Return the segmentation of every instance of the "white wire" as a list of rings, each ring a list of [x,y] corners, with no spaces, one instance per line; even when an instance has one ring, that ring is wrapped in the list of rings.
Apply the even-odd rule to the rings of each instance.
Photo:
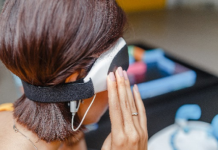
[[[86,116],[94,101],[96,97],[96,94],[95,94],[92,101],[84,115],[79,125],[75,130],[73,125],[74,121],[74,118],[75,114],[72,114],[72,129],[73,131],[77,131],[81,126]]]

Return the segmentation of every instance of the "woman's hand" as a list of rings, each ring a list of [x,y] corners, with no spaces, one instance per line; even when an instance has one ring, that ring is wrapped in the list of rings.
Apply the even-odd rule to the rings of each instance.
[[[110,73],[107,79],[108,87],[109,103],[110,121],[111,119],[112,130],[102,146],[102,150],[147,150],[147,142],[148,138],[147,131],[147,121],[145,109],[140,95],[136,84],[133,89],[134,97],[133,97],[130,86],[126,71],[123,71],[120,66],[115,73]],[[138,113],[138,115],[133,115],[133,113]]]

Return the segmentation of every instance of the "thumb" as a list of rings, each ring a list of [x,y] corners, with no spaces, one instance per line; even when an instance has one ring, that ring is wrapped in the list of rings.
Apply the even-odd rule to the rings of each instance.
[[[111,150],[111,132],[105,140],[101,149],[102,150]]]

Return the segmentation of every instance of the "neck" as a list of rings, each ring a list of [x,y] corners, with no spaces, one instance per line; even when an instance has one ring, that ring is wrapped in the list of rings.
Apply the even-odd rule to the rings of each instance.
[[[15,122],[14,122],[16,126],[16,127],[23,135],[24,140],[27,140],[25,141],[30,143],[28,144],[34,148],[34,144],[36,146],[38,150],[56,150],[60,147],[61,143],[62,142],[56,141],[48,143],[44,141],[39,139],[37,135],[30,131],[26,128],[20,124],[15,120]],[[32,143],[27,139],[28,137],[32,142]],[[18,131],[17,133],[19,134]],[[24,137],[26,136],[27,138]]]

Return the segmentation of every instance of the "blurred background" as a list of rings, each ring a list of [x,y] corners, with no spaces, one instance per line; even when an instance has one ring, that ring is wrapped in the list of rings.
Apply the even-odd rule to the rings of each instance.
[[[128,25],[124,37],[128,44],[142,45],[145,47],[161,48],[174,59],[178,59],[181,64],[185,63],[202,78],[197,80],[201,81],[201,85],[197,86],[204,90],[199,93],[193,91],[191,94],[186,91],[184,93],[173,93],[176,95],[168,95],[167,99],[177,99],[178,103],[170,105],[170,106],[166,104],[166,100],[164,104],[158,100],[166,98],[166,97],[157,97],[146,103],[147,107],[150,132],[150,136],[164,128],[174,123],[174,116],[176,111],[182,104],[191,103],[197,103],[199,99],[200,105],[205,106],[204,110],[207,114],[200,119],[207,122],[211,122],[212,118],[218,113],[216,98],[218,91],[218,87],[211,88],[212,83],[205,83],[208,82],[217,82],[218,70],[218,4],[218,0],[117,0],[118,4],[125,10],[128,18]],[[13,78],[11,74],[0,62],[0,103],[12,102],[16,100],[19,95]],[[163,125],[154,127],[154,124],[158,124],[157,117],[163,112],[171,107],[173,111],[169,112],[165,116],[171,116],[164,124],[164,120],[160,121]],[[88,144],[91,148],[96,148],[96,147],[91,140]],[[2,6],[5,0],[0,0],[0,6]],[[177,98],[179,94],[181,94],[181,99]],[[196,95],[201,96],[202,101]],[[157,120],[151,120],[153,116]],[[210,100],[210,105],[206,104]],[[151,111],[156,110],[155,114]],[[184,95],[188,95],[190,97],[185,97]],[[150,101],[153,100],[155,104]],[[93,136],[91,133],[89,137]],[[212,78],[214,80],[208,80]],[[97,140],[94,137],[93,140]]]
[[[218,66],[217,68],[218,60],[217,58],[218,54],[218,15],[218,0],[133,0],[116,0],[119,4],[126,12],[128,17],[129,23],[127,32],[125,34],[125,38],[128,43],[144,43],[164,48],[166,52],[168,52],[181,59],[215,75],[218,75]],[[12,82],[12,78],[7,70],[0,64],[0,103],[13,101],[16,99],[15,88]],[[0,0],[0,6],[2,6],[5,0]]]

